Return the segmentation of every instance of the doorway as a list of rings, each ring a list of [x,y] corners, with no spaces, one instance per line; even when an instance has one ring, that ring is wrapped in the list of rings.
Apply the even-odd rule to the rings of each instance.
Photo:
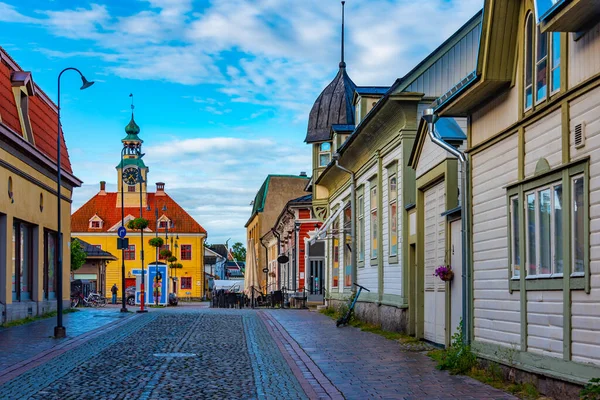
[[[312,295],[323,295],[323,285],[324,281],[323,277],[324,267],[324,259],[314,259],[310,258],[310,265],[308,285],[309,293]]]

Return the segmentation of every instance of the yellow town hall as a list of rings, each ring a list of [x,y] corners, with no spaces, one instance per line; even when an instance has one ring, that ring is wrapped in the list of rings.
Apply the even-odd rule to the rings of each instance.
[[[165,183],[156,183],[156,191],[152,193],[147,191],[147,184],[149,169],[140,158],[142,142],[139,136],[140,129],[135,122],[133,115],[125,130],[127,135],[122,140],[124,148],[122,161],[116,166],[117,178],[117,192],[107,192],[105,182],[100,182],[100,191],[88,201],[72,215],[71,222],[72,236],[76,237],[100,248],[116,256],[119,260],[109,263],[105,271],[77,276],[77,270],[74,277],[96,281],[97,288],[103,288],[107,291],[116,283],[120,294],[123,289],[121,280],[122,260],[125,259],[125,287],[135,286],[136,282],[135,270],[142,269],[141,248],[142,239],[140,231],[128,230],[127,237],[130,243],[127,249],[121,250],[117,248],[117,231],[121,225],[122,213],[123,209],[125,227],[130,220],[141,217],[149,221],[148,227],[143,231],[144,255],[144,265],[146,269],[158,260],[158,264],[169,264],[167,260],[156,254],[155,249],[148,244],[148,240],[158,235],[164,239],[163,249],[170,249],[182,267],[173,269],[168,273],[172,277],[178,277],[169,281],[169,292],[175,292],[181,297],[201,298],[204,293],[204,243],[207,236],[206,230],[197,222],[172,198],[165,191]],[[139,151],[130,151],[133,147]],[[103,278],[106,282],[97,282]]]

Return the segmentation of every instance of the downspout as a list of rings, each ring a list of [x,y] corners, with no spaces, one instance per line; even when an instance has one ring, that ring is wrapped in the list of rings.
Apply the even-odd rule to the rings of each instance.
[[[278,258],[281,253],[281,239],[279,234],[276,230],[272,229],[271,230],[273,234],[277,239],[277,252]],[[278,260],[277,265],[277,290],[281,290],[281,266]]]
[[[464,153],[443,140],[435,130],[434,126],[439,117],[435,114],[432,108],[424,110],[423,119],[428,123],[428,134],[432,142],[452,154],[458,159],[461,166],[461,214],[462,236],[462,308],[463,336],[465,344],[470,344],[472,333],[470,305],[471,305],[471,278],[470,263],[468,258],[470,253],[470,238],[468,230],[469,225],[468,221],[469,213],[467,209],[467,202],[468,198],[467,193],[467,185],[469,174],[469,166],[468,159]]]
[[[265,251],[266,268],[268,271],[268,266],[269,262],[268,257],[268,249],[263,242],[261,237],[259,240],[262,246],[264,247]],[[268,294],[268,273],[269,272],[265,273],[265,295]]]
[[[352,251],[351,259],[352,283],[355,283],[357,280],[357,255],[355,250],[356,248],[356,212],[355,208],[356,194],[356,186],[355,173],[339,164],[339,160],[340,154],[336,152],[333,156],[333,158],[335,161],[335,166],[341,170],[349,174],[351,178],[351,196],[350,200],[351,208],[351,253]],[[351,291],[355,292],[356,287],[352,284]]]
[[[293,271],[291,275],[292,276],[293,288],[294,292],[297,291],[297,283],[299,280],[297,276],[298,274],[298,252],[299,254],[298,241],[299,233],[296,229],[295,220],[296,218],[294,213],[289,210],[289,208],[286,208],[286,213],[291,216],[293,222],[293,226],[294,244],[291,250],[293,257],[293,261],[291,266]],[[289,273],[289,267],[288,270]]]

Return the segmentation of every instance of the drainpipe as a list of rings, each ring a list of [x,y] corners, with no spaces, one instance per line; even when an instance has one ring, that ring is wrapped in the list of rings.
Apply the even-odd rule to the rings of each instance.
[[[340,154],[336,152],[333,155],[334,165],[341,170],[349,174],[351,178],[351,197],[350,201],[351,205],[351,257],[352,283],[357,282],[357,272],[356,265],[357,267],[356,241],[356,212],[355,208],[356,196],[356,188],[355,173],[352,171],[340,165],[339,162]],[[356,291],[356,287],[352,284],[352,292]]]
[[[268,269],[269,260],[268,259],[268,249],[267,247],[263,242],[261,237],[259,240],[262,246],[264,247],[265,251],[266,269]],[[265,275],[265,295],[269,294],[268,293],[268,272],[266,272]]]
[[[466,345],[470,344],[472,335],[471,312],[471,278],[470,263],[468,258],[470,254],[470,239],[468,229],[469,225],[468,220],[469,214],[467,208],[467,202],[468,198],[467,193],[467,185],[469,174],[469,166],[468,159],[464,153],[443,140],[435,130],[434,126],[439,117],[435,114],[433,109],[425,109],[423,119],[428,123],[428,134],[432,142],[452,154],[458,159],[461,166],[461,214],[462,236],[462,311],[463,331],[464,341]]]
[[[272,229],[270,230],[277,239],[277,252],[278,258],[281,253],[281,239],[279,234],[276,230]],[[277,262],[277,290],[281,290],[281,266],[279,262]]]

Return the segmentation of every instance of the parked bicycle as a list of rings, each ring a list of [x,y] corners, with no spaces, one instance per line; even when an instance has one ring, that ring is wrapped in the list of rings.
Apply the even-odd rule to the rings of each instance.
[[[98,293],[94,293],[92,292],[87,295],[89,296],[85,297],[81,291],[71,296],[71,307],[74,308],[79,307],[77,306],[82,305],[85,307],[104,307],[107,303],[107,299],[103,296]]]
[[[361,292],[363,289],[370,293],[370,290],[356,283],[353,283],[353,285],[357,286],[359,289],[352,301],[346,314],[338,319],[336,322],[336,327],[339,327],[340,325],[344,325],[348,324],[350,320],[356,303],[359,297]]]

